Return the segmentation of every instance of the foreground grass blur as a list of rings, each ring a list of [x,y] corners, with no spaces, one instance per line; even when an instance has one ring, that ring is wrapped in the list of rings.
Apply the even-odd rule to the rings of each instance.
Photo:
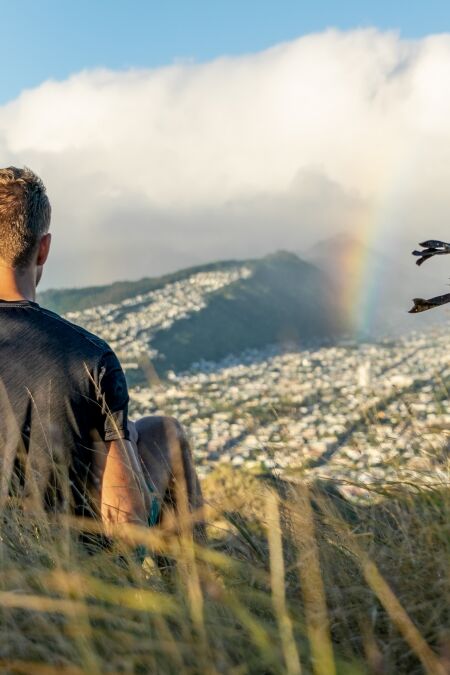
[[[343,499],[335,483],[291,484],[271,478],[260,478],[226,468],[211,474],[205,482],[209,544],[194,546],[188,532],[176,537],[157,530],[128,530],[125,544],[119,533],[113,549],[87,551],[78,543],[76,522],[39,522],[15,509],[4,510],[1,524],[0,673],[89,674],[101,673],[315,673],[319,675],[373,673],[450,673],[449,593],[450,589],[450,492],[447,485],[429,486],[394,484],[378,487],[366,504],[358,506]],[[142,566],[134,560],[129,540],[145,544],[150,553]],[[161,570],[162,559],[170,566]]]

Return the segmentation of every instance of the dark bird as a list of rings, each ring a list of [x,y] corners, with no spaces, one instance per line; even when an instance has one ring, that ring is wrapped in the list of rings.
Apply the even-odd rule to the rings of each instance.
[[[416,264],[419,266],[429,259],[436,255],[443,255],[450,254],[450,244],[439,240],[428,240],[418,245],[422,247],[422,250],[414,250],[411,254],[418,257]],[[445,294],[430,299],[416,298],[413,299],[414,306],[409,311],[409,313],[419,313],[450,302],[450,294]]]
[[[437,240],[428,240],[424,242],[419,244],[424,249],[421,251],[415,250],[411,253],[415,256],[417,256],[420,258],[415,262],[418,266],[422,265],[425,261],[436,255],[444,255],[450,253],[450,244],[448,243]]]

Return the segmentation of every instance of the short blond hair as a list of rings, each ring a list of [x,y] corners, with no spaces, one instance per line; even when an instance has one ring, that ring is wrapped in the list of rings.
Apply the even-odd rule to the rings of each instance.
[[[22,169],[11,167],[0,169],[0,259],[15,268],[25,268],[30,264],[42,236],[48,232],[50,226],[51,208],[44,184],[38,176],[30,169],[26,167]]]

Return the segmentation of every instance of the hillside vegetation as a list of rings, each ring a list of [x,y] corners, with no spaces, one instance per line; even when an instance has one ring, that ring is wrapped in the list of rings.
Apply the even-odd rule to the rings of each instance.
[[[192,268],[159,278],[117,283],[107,287],[51,291],[42,294],[38,299],[41,304],[58,312],[70,310],[72,319],[109,341],[113,339],[120,356],[125,361],[130,359],[129,349],[123,349],[123,345],[130,344],[129,332],[134,330],[132,343],[139,339],[143,350],[158,353],[153,364],[161,375],[170,369],[182,370],[201,360],[217,361],[231,354],[238,354],[247,349],[264,347],[269,344],[303,343],[333,338],[341,332],[343,326],[330,282],[318,268],[290,253],[281,251],[261,259],[242,261],[238,263],[230,261]],[[211,279],[225,272],[244,268],[248,273],[235,281],[224,283],[217,289],[204,295],[201,306],[187,303],[186,291],[197,286],[199,273],[210,273]],[[96,316],[82,310],[93,306],[105,308]],[[159,316],[150,334],[146,333],[150,321],[154,321]],[[165,298],[156,300],[159,289],[164,289]],[[134,382],[139,382],[139,373],[133,372]],[[174,307],[178,315],[173,318]]]
[[[170,329],[158,332],[152,341],[152,345],[161,355],[154,365],[162,371],[169,369],[183,370],[199,359],[217,361],[232,353],[236,355],[249,348],[261,348],[271,343],[306,342],[311,339],[335,336],[340,329],[330,285],[314,266],[301,260],[293,254],[281,252],[250,263],[252,274],[249,278],[240,280],[213,294],[207,305],[203,310],[177,322]]]
[[[128,536],[147,545],[149,554],[142,569],[132,561],[129,550],[119,536],[115,550],[86,555],[75,540],[75,522],[47,523],[11,510],[2,514],[0,547],[2,559],[0,666],[1,673],[88,675],[106,673],[198,674],[219,673],[349,675],[390,673],[444,675],[449,672],[449,580],[450,504],[448,488],[395,485],[380,486],[366,507],[344,501],[335,484],[290,485],[274,479],[257,478],[240,471],[223,469],[209,476],[204,485],[208,505],[209,545],[192,547],[186,523],[180,536],[165,536],[158,530],[128,530]],[[162,574],[153,562],[155,552],[177,562],[176,568]]]

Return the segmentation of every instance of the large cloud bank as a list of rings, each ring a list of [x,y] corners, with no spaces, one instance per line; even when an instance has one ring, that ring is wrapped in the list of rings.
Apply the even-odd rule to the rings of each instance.
[[[46,285],[69,286],[156,274],[182,266],[218,258],[256,256],[281,248],[302,251],[323,237],[344,230],[364,233],[378,231],[392,242],[434,236],[448,237],[447,225],[450,197],[450,35],[436,35],[414,42],[403,42],[396,34],[365,30],[342,33],[333,31],[307,36],[257,54],[218,59],[207,64],[180,64],[160,69],[119,72],[103,70],[83,71],[62,82],[46,82],[0,108],[0,164],[29,165],[44,177],[53,204],[54,258],[46,277]]]

